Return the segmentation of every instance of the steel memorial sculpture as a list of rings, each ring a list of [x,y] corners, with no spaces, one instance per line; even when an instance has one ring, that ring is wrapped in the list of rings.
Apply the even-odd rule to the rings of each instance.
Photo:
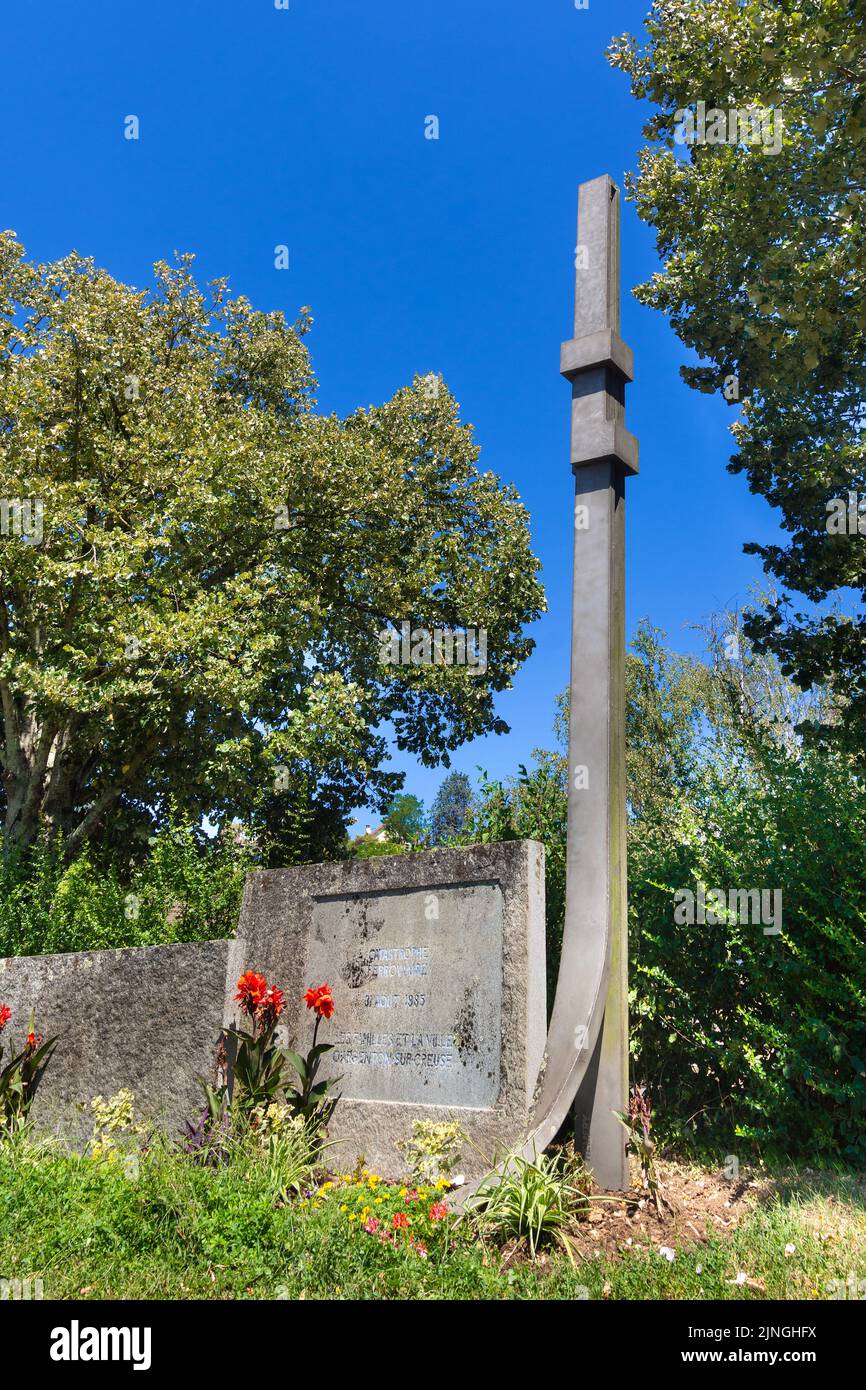
[[[628,1072],[625,722],[624,479],[638,471],[638,444],[624,424],[625,384],[633,379],[633,354],[620,337],[619,230],[620,193],[606,174],[579,186],[574,336],[561,347],[561,372],[572,384],[571,463],[575,476],[574,553],[568,766],[569,779],[565,922],[556,994],[527,1152],[541,1149],[556,1136],[574,1105],[576,1140],[600,1185],[614,1190],[629,1186],[625,1131],[615,1114],[627,1107]]]

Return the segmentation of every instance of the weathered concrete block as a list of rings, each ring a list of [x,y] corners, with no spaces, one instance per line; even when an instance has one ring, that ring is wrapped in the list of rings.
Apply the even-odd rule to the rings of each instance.
[[[223,1020],[228,941],[208,942],[45,956],[0,959],[0,1001],[13,1007],[12,1030],[18,1043],[33,1008],[39,1031],[46,1037],[57,1035],[60,1041],[39,1088],[32,1115],[38,1126],[79,1140],[89,1136],[92,1126],[88,1103],[94,1094],[109,1096],[125,1086],[135,1092],[137,1114],[157,1122],[172,1133],[202,1105],[195,1075],[210,1077]]]
[[[300,1002],[306,986],[329,981],[335,998],[335,1017],[320,1030],[320,1039],[336,1043],[321,1073],[341,1076],[341,1100],[331,1127],[336,1163],[351,1165],[359,1153],[386,1175],[404,1170],[398,1144],[409,1138],[413,1119],[457,1119],[481,1153],[467,1147],[462,1165],[468,1176],[486,1169],[484,1158],[524,1138],[545,1042],[544,847],[524,841],[252,873],[248,878],[231,970],[258,969],[287,992],[285,1031],[303,1052],[310,1041],[313,1019]]]

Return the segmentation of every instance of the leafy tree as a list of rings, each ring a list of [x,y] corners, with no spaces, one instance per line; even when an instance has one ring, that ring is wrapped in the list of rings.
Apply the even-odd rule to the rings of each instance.
[[[730,471],[746,473],[751,489],[780,510],[786,545],[747,545],[783,587],[777,602],[748,616],[746,630],[762,648],[774,652],[803,689],[832,682],[846,708],[844,724],[819,729],[823,737],[844,728],[850,744],[862,751],[866,742],[866,552],[862,536],[828,534],[828,502],[866,494],[866,446],[863,403],[866,396],[866,20],[861,0],[656,0],[647,22],[648,43],[643,47],[626,34],[612,43],[610,60],[629,75],[633,94],[655,107],[644,132],[652,144],[640,154],[638,177],[628,182],[640,216],[654,227],[665,269],[635,291],[640,301],[666,312],[682,340],[704,363],[681,369],[689,385],[741,404]],[[677,116],[700,100],[709,108],[774,108],[784,127],[783,146],[692,143],[676,151]],[[851,613],[812,607],[849,590],[860,598]],[[810,601],[797,612],[787,589]]]
[[[293,327],[278,313],[259,312],[220,281],[199,288],[188,257],[156,266],[151,290],[132,290],[75,253],[51,265],[30,264],[12,233],[0,236],[0,499],[33,499],[43,507],[42,536],[0,535],[0,800],[7,848],[32,846],[41,826],[61,836],[69,857],[95,839],[124,855],[166,821],[172,796],[181,821],[253,819],[275,840],[287,808],[307,807],[311,839],[334,843],[334,826],[353,804],[388,805],[402,778],[382,768],[387,746],[378,730],[389,724],[398,746],[434,766],[469,737],[506,730],[493,705],[533,646],[522,627],[539,615],[543,601],[525,513],[513,488],[476,467],[479,451],[443,382],[417,379],[384,404],[341,419],[313,412],[314,379],[303,339],[311,321],[306,309]],[[488,640],[487,668],[385,664],[381,630],[407,619],[428,629],[485,626]]]
[[[434,800],[430,814],[430,837],[432,845],[443,845],[460,835],[471,821],[473,806],[473,797],[471,784],[467,775],[456,770],[449,773],[442,782]]]
[[[383,826],[390,840],[398,844],[409,845],[419,843],[425,833],[426,823],[423,802],[414,795],[401,793],[395,796],[383,820]]]

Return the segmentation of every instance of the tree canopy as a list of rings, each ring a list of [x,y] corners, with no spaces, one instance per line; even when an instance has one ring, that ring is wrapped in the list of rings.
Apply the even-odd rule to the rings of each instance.
[[[387,811],[383,821],[383,827],[387,833],[389,840],[397,844],[408,845],[419,843],[424,833],[426,822],[423,802],[414,794],[400,793],[393,800]]]
[[[688,383],[704,392],[718,391],[741,411],[733,429],[738,447],[729,468],[746,475],[751,489],[779,509],[786,544],[748,545],[783,589],[776,603],[748,618],[747,632],[805,688],[831,681],[846,708],[844,726],[857,747],[866,744],[866,548],[862,535],[828,533],[828,504],[855,492],[866,533],[866,214],[866,12],[859,0],[656,0],[647,22],[646,46],[625,34],[611,46],[610,60],[630,76],[633,94],[655,107],[644,132],[652,144],[640,154],[638,175],[627,183],[641,217],[654,227],[665,268],[635,292],[640,301],[666,312],[679,336],[704,362],[681,369]],[[678,149],[677,128],[700,100],[709,109],[762,109],[781,119],[782,145],[692,142]],[[837,605],[815,611],[831,595],[852,596],[861,603],[847,614]],[[796,612],[790,590],[810,601]]]
[[[62,834],[71,854],[90,838],[126,846],[166,820],[171,803],[187,823],[238,816],[273,826],[280,806],[307,807],[333,839],[333,821],[354,804],[388,804],[402,778],[386,769],[388,735],[433,766],[467,738],[506,728],[493,703],[534,645],[522,631],[544,606],[525,511],[513,487],[477,467],[479,450],[442,381],[417,377],[390,400],[341,418],[315,413],[313,373],[304,339],[312,320],[305,309],[293,325],[279,312],[259,312],[221,280],[200,288],[189,255],[156,265],[150,289],[131,289],[76,253],[48,266],[30,263],[12,232],[0,235],[0,498],[39,500],[43,535],[0,535],[0,755],[6,842],[30,845],[42,826]],[[405,620],[426,629],[486,627],[488,656],[483,670],[459,665],[382,664],[380,632]]]
[[[430,811],[430,837],[433,845],[442,845],[462,834],[472,820],[474,802],[470,778],[464,773],[454,770],[445,777],[438,790]]]

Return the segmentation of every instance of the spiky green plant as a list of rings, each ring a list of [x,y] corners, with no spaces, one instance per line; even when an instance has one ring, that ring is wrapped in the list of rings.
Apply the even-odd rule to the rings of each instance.
[[[589,1177],[579,1157],[570,1149],[551,1153],[535,1154],[531,1160],[518,1152],[511,1153],[479,1186],[467,1200],[464,1211],[481,1238],[490,1237],[500,1241],[512,1238],[527,1239],[533,1258],[542,1244],[557,1240],[572,1259],[572,1253],[563,1230],[589,1202]]]

